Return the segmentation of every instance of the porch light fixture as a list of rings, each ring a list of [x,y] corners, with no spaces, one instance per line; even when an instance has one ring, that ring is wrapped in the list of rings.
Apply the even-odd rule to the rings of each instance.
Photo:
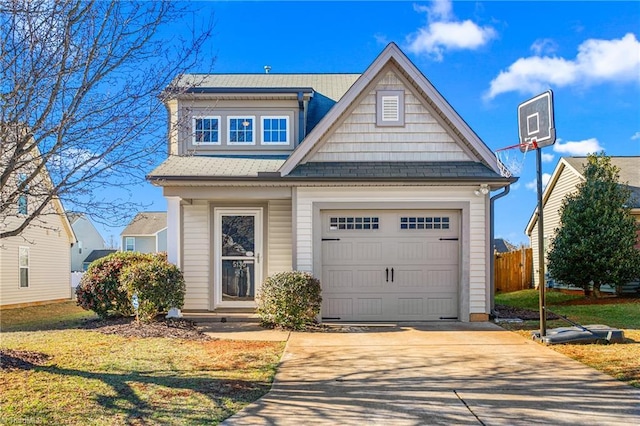
[[[474,193],[476,196],[487,195],[490,191],[490,189],[488,185],[486,184],[481,184],[479,188],[474,191]]]

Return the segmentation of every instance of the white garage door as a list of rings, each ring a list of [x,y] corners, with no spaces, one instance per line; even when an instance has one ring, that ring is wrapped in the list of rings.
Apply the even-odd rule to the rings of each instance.
[[[370,211],[352,210],[322,211],[322,316],[324,320],[353,321],[391,321],[450,320],[458,318],[458,301],[460,245],[460,211],[426,210],[403,210],[399,211],[377,210]]]

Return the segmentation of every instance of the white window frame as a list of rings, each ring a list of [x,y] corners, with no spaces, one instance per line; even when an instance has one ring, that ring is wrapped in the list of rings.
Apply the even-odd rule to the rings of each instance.
[[[266,146],[279,145],[290,145],[290,123],[289,116],[261,116],[261,121],[260,119],[261,126],[260,130],[261,144]],[[279,120],[284,119],[286,128],[285,129],[286,137],[285,141],[272,142],[272,141],[268,142],[264,140],[265,124],[265,120],[272,120],[274,119]]]
[[[244,146],[249,146],[256,145],[257,136],[256,134],[257,130],[256,121],[256,117],[251,115],[239,115],[235,116],[228,116],[226,121],[227,125],[227,145]],[[231,120],[235,120],[244,119],[251,120],[253,124],[252,132],[253,132],[252,136],[252,140],[250,142],[244,141],[246,142],[231,142]]]
[[[196,146],[199,145],[221,145],[222,131],[221,127],[222,121],[221,116],[194,116],[192,119],[192,144]],[[209,119],[214,120],[214,119],[218,121],[218,138],[217,142],[201,142],[196,140],[196,121],[202,119]]]
[[[405,126],[405,94],[403,90],[381,90],[376,92],[376,126]],[[397,99],[397,114],[396,119],[393,120],[385,119],[384,108],[385,103],[392,99]]]
[[[125,252],[130,251],[135,251],[135,237],[125,237],[125,243],[124,250]],[[132,250],[128,250],[129,242],[130,241],[134,242],[133,243],[132,246]]]
[[[18,258],[19,272],[19,281],[18,279],[19,288],[29,288],[29,268],[30,258],[29,247],[19,246]],[[22,269],[26,270],[26,285],[23,285],[22,276]],[[23,261],[26,257],[26,261],[24,263]]]

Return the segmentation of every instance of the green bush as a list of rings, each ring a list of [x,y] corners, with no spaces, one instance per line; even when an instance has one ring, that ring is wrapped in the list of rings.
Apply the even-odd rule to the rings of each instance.
[[[281,327],[287,329],[300,330],[316,322],[316,318],[320,312],[322,299],[320,282],[309,273],[296,271],[278,273],[268,278],[263,282],[258,299],[258,307],[257,311],[263,325]]]
[[[103,318],[112,315],[129,316],[133,314],[133,308],[129,297],[125,290],[121,287],[120,278],[121,271],[130,265],[141,262],[150,262],[157,257],[167,259],[165,254],[145,254],[137,252],[116,252],[91,263],[76,290],[77,304],[87,310],[92,310],[99,316]]]
[[[136,293],[139,300],[138,317],[143,321],[153,320],[158,314],[168,311],[172,307],[183,308],[186,289],[182,273],[176,266],[163,259],[156,258],[149,262],[139,262],[126,267],[122,272],[120,278],[121,284],[130,299]]]

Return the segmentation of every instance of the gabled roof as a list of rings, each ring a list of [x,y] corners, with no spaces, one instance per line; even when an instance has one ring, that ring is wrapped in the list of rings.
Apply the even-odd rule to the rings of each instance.
[[[285,176],[292,172],[298,165],[306,162],[308,155],[317,149],[317,145],[322,143],[323,138],[347,111],[360,95],[388,64],[392,64],[397,67],[422,95],[436,112],[452,129],[475,155],[482,162],[498,175],[499,171],[494,153],[481,140],[426,78],[398,47],[395,43],[390,43],[338,102],[324,117],[316,127],[309,133],[304,142],[297,147],[280,169],[281,174]]]
[[[628,184],[630,189],[633,203],[631,209],[640,209],[640,156],[610,156],[611,164],[619,168],[619,182]],[[543,191],[543,209],[546,204],[558,181],[562,173],[562,171],[566,169],[578,176],[581,180],[585,179],[583,175],[584,167],[588,157],[562,157],[558,162],[547,185]],[[536,206],[529,220],[525,229],[525,234],[530,235],[537,221],[538,211]]]
[[[139,212],[134,218],[128,226],[121,232],[121,236],[154,236],[159,232],[167,228],[167,212]]]

